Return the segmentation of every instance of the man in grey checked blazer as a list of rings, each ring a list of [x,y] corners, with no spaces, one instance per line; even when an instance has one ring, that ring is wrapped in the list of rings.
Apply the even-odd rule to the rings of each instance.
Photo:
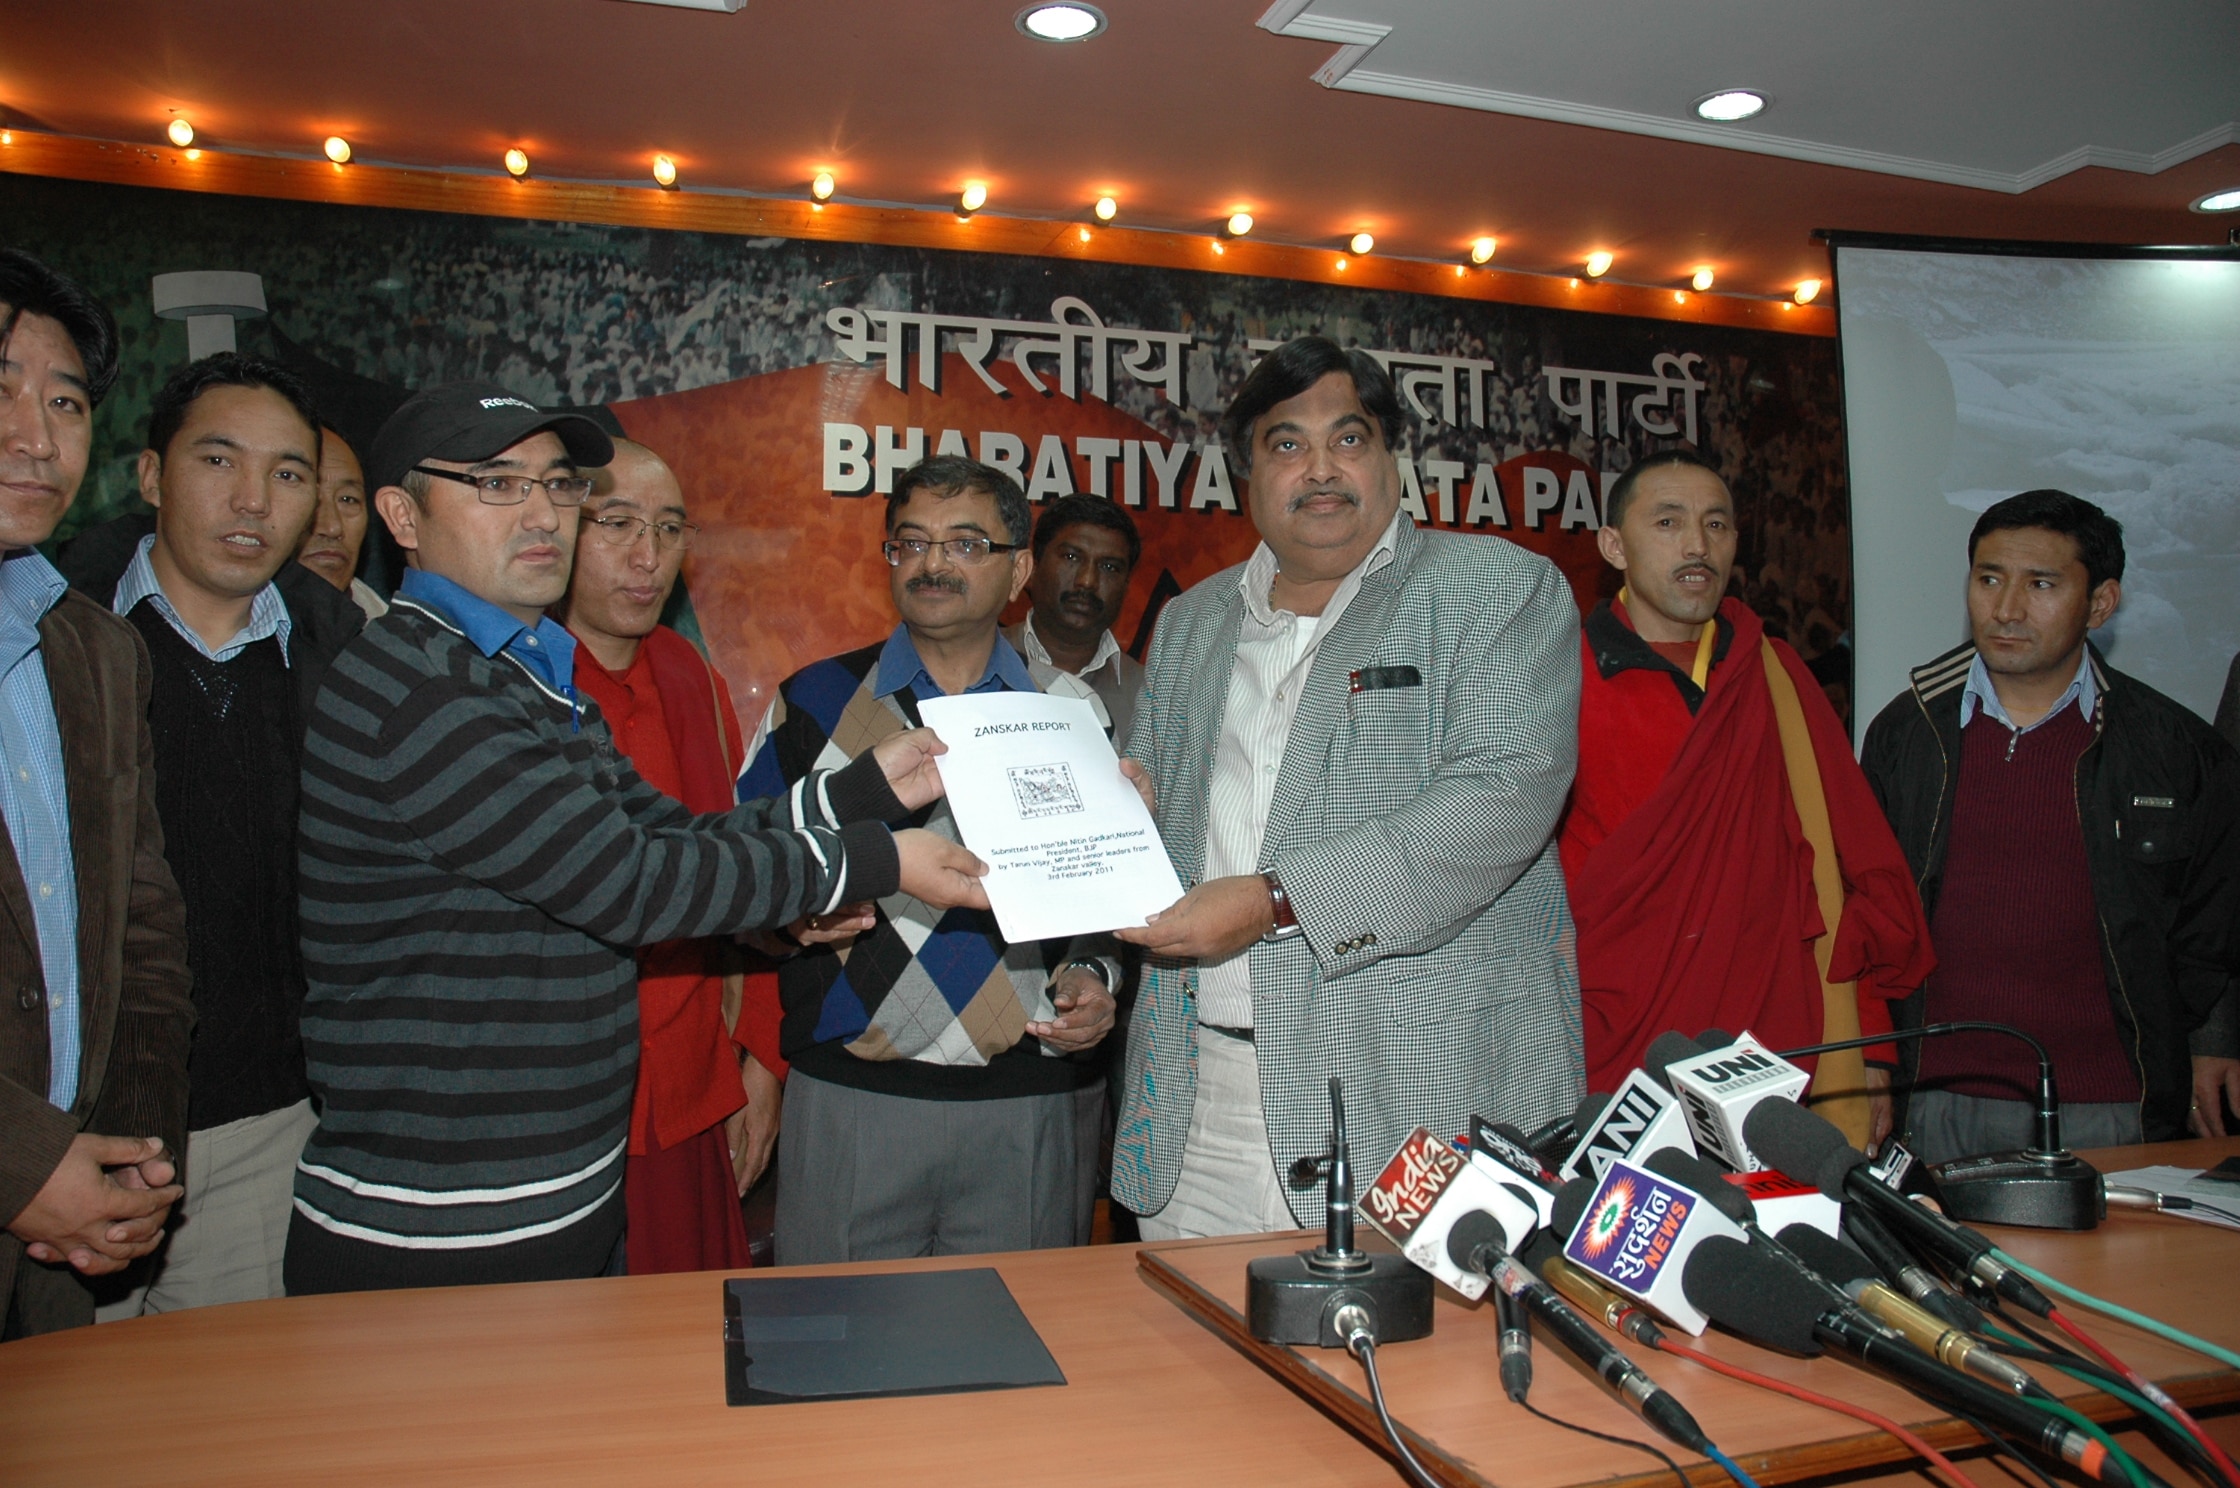
[[[1320,1196],[1284,1184],[1291,1163],[1326,1147],[1328,1076],[1344,1076],[1356,1169],[1374,1173],[1416,1125],[1452,1136],[1474,1113],[1527,1126],[1571,1110],[1583,1083],[1578,992],[1565,890],[1550,835],[1567,795],[1576,755],[1578,612],[1566,582],[1548,561],[1500,538],[1420,532],[1399,510],[1399,403],[1375,361],[1316,336],[1273,351],[1242,387],[1224,425],[1228,447],[1249,463],[1251,512],[1264,543],[1251,561],[1202,582],[1163,611],[1128,752],[1153,772],[1161,833],[1189,893],[1143,928],[1119,932],[1146,952],[1115,1142],[1112,1193],[1143,1217],[1146,1238],[1251,1231],[1311,1222]]]

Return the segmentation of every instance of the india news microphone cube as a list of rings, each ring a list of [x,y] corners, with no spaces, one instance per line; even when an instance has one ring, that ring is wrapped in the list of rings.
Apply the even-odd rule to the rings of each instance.
[[[1701,1335],[1709,1325],[1710,1318],[1688,1302],[1681,1279],[1689,1252],[1714,1235],[1746,1243],[1746,1233],[1696,1192],[1619,1159],[1609,1165],[1564,1248],[1563,1257],[1601,1283],[1643,1303],[1688,1333]]]
[[[1478,1300],[1490,1285],[1486,1276],[1459,1266],[1448,1254],[1447,1235],[1461,1216],[1478,1210],[1491,1214],[1501,1227],[1505,1244],[1511,1251],[1524,1243],[1538,1223],[1536,1208],[1496,1181],[1429,1129],[1419,1128],[1404,1142],[1356,1205],[1363,1217],[1415,1264],[1468,1299]]]

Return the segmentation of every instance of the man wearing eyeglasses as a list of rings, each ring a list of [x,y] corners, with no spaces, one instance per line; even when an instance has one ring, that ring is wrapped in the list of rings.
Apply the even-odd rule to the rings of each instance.
[[[1089,1240],[1104,1080],[1091,1052],[1112,1028],[1118,963],[1054,942],[1009,946],[987,911],[931,909],[904,894],[871,896],[795,922],[783,933],[793,953],[780,967],[781,1051],[791,1065],[780,1151],[775,1248],[780,1265],[1076,1245]],[[960,457],[934,457],[898,475],[888,503],[884,551],[899,625],[881,642],[808,666],[781,685],[741,791],[771,792],[916,726],[921,699],[1036,687],[1023,659],[998,633],[999,615],[1030,579],[1029,508],[1017,483],[998,469]],[[957,830],[943,802],[911,818],[946,837]]]
[[[280,1295],[295,1163],[314,1120],[297,1026],[305,987],[297,912],[295,837],[305,718],[329,665],[362,627],[363,614],[329,583],[291,560],[314,516],[320,425],[305,388],[280,365],[226,352],[183,366],[156,392],[138,468],[140,491],[155,516],[124,516],[78,536],[57,560],[70,581],[128,621],[146,645],[153,672],[146,704],[163,849],[186,906],[187,956],[196,1019],[188,1067],[187,1193],[163,1250],[96,1287],[100,1321]]]
[[[638,1054],[636,947],[785,923],[862,897],[907,892],[935,905],[984,904],[977,861],[950,840],[884,826],[937,794],[939,741],[921,730],[900,735],[851,769],[813,774],[783,800],[746,801],[723,816],[699,816],[649,785],[616,750],[597,706],[573,686],[575,639],[544,612],[563,597],[593,468],[612,458],[610,438],[584,416],[545,412],[491,384],[455,383],[421,391],[385,423],[366,462],[377,508],[412,565],[390,609],[338,658],[317,701],[305,750],[300,879],[307,982],[302,1037],[321,1117],[297,1167],[285,1276],[290,1294],[583,1277],[611,1269],[624,1223],[622,1180]]]
[[[742,975],[736,948],[722,937],[647,946],[638,952],[639,1072],[624,1181],[627,1261],[632,1274],[750,1267],[753,1261],[738,1199],[766,1167],[776,1139],[780,1099],[776,987],[770,974]],[[576,641],[574,681],[596,703],[616,745],[647,783],[699,814],[730,809],[745,745],[727,686],[698,648],[660,621],[698,527],[689,521],[680,482],[657,453],[638,443],[618,439],[613,461],[599,473],[581,519],[575,565],[560,615]],[[727,974],[741,999],[753,997],[755,1016],[743,1017],[726,997]]]

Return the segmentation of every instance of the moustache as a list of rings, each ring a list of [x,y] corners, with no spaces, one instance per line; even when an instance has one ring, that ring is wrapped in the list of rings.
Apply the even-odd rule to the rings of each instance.
[[[1287,513],[1294,513],[1308,501],[1333,497],[1338,498],[1357,507],[1361,504],[1357,493],[1340,488],[1323,488],[1303,492],[1291,499],[1286,508]]]
[[[967,585],[961,580],[928,575],[922,575],[907,581],[905,588],[911,592],[940,591],[961,595],[967,592]]]
[[[1696,573],[1715,580],[1719,577],[1714,569],[1705,564],[1687,564],[1673,570],[1671,576],[1676,579]]]

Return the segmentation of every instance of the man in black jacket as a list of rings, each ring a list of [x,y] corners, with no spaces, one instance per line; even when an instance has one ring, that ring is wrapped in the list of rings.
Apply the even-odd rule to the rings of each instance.
[[[303,739],[310,705],[332,659],[364,624],[355,604],[293,558],[314,511],[320,428],[304,388],[283,368],[230,353],[197,361],[174,375],[155,398],[139,473],[143,498],[157,508],[152,533],[134,517],[87,533],[67,548],[59,565],[75,585],[125,619],[142,637],[154,665],[148,708],[165,853],[185,899],[196,1030],[189,1058],[188,1190],[165,1250],[130,1273],[122,1295],[101,1307],[101,1319],[280,1295],[295,1163],[313,1123],[299,1024],[305,987],[297,914],[296,825]]]
[[[2120,526],[2097,507],[2060,491],[2031,491],[1993,505],[1971,532],[1967,601],[1973,641],[1914,670],[1912,689],[1888,704],[1869,729],[1862,763],[1917,876],[1940,962],[1926,988],[1906,1005],[1907,1020],[1982,1019],[2024,1028],[2049,1049],[2062,1087],[2066,1139],[2073,1147],[2171,1139],[2209,1128],[2199,1108],[2213,1104],[2235,1070],[2232,1049],[2188,1043],[2232,992],[2240,965],[2240,756],[2193,712],[2107,664],[2086,637],[2116,612],[2124,559]],[[2028,1145],[2036,1062],[2018,1041],[1994,1035],[1958,1035],[1917,1043],[1907,1059],[1915,1081],[1905,1121],[1909,1141],[1930,1161]]]

